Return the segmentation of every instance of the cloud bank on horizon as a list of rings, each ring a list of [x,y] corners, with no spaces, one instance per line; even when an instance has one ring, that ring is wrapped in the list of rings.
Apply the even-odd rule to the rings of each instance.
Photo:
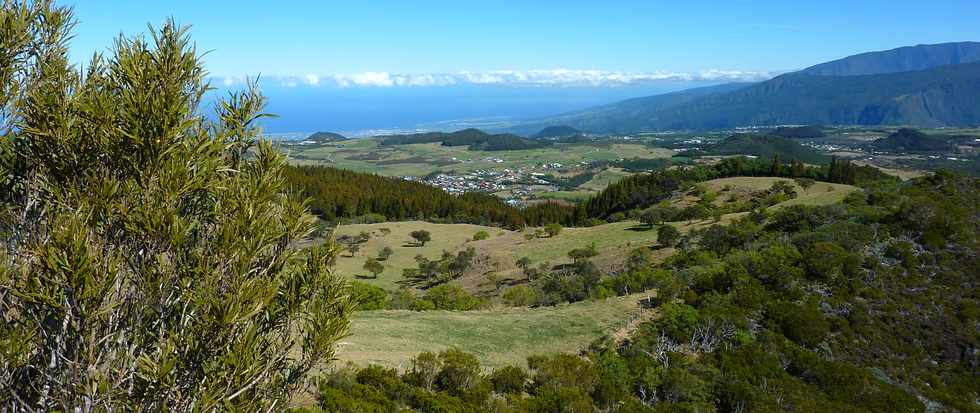
[[[711,69],[693,73],[660,71],[650,72],[631,72],[596,70],[553,69],[549,70],[501,70],[485,72],[475,72],[463,71],[451,73],[410,74],[383,72],[365,72],[349,74],[262,76],[263,83],[289,88],[302,86],[343,88],[364,87],[431,87],[469,85],[527,87],[616,87],[665,82],[756,82],[772,78],[775,73],[767,72]],[[246,80],[246,76],[226,76],[216,78],[227,87],[243,84]]]

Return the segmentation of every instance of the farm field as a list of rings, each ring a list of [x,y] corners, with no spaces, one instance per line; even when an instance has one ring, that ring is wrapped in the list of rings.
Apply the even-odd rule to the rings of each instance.
[[[413,312],[404,310],[359,312],[353,316],[351,334],[340,343],[337,356],[340,361],[363,365],[374,363],[403,370],[409,367],[410,360],[421,351],[437,352],[447,348],[454,347],[476,355],[484,368],[490,369],[507,365],[524,365],[529,355],[557,352],[577,352],[595,340],[626,326],[631,317],[640,311],[638,302],[649,294],[635,294],[628,296],[538,308],[512,308],[462,312],[440,311]]]
[[[380,146],[378,139],[356,139],[346,141],[308,145],[291,145],[283,148],[291,163],[299,165],[322,165],[392,176],[424,176],[434,172],[451,172],[462,173],[487,169],[503,169],[532,168],[540,165],[557,163],[570,165],[585,162],[631,158],[663,158],[672,156],[673,151],[639,144],[605,143],[593,144],[557,144],[548,148],[502,151],[471,151],[463,146],[452,147],[434,143],[386,146]]]

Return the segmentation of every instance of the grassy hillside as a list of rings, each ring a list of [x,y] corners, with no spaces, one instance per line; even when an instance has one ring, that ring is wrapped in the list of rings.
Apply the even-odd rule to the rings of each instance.
[[[433,311],[422,312],[404,311],[382,311],[360,312],[353,317],[351,335],[342,341],[337,356],[340,361],[348,361],[362,365],[373,363],[403,369],[407,368],[411,358],[423,351],[439,351],[452,346],[477,355],[486,369],[511,364],[523,365],[528,355],[555,352],[577,352],[599,337],[609,334],[626,325],[632,315],[638,311],[638,301],[646,295],[636,295],[534,309],[516,308],[461,312]]]
[[[372,224],[342,225],[335,230],[335,235],[357,235],[363,232],[371,233],[371,239],[361,246],[360,251],[352,257],[347,253],[343,253],[337,260],[335,270],[348,277],[362,278],[371,274],[361,268],[367,257],[378,257],[378,252],[385,247],[390,247],[395,253],[382,263],[386,270],[376,279],[372,278],[362,280],[392,291],[399,288],[398,281],[402,281],[402,269],[416,267],[414,257],[420,254],[430,259],[438,259],[444,250],[456,251],[472,240],[474,234],[480,231],[486,231],[493,237],[500,233],[510,232],[498,228],[464,224],[437,224],[419,221]],[[425,230],[431,233],[432,240],[421,247],[415,245],[409,233],[416,230]],[[386,235],[382,233],[382,227],[392,231]]]
[[[430,259],[438,258],[444,249],[453,252],[468,246],[474,247],[482,262],[460,280],[468,290],[489,293],[490,287],[486,281],[486,273],[492,271],[505,280],[523,278],[514,262],[527,255],[535,264],[545,262],[555,265],[571,262],[566,253],[572,249],[588,247],[594,242],[599,255],[594,261],[606,270],[616,269],[631,250],[640,246],[656,244],[657,228],[649,229],[634,221],[619,222],[590,227],[566,228],[555,237],[525,239],[525,233],[475,225],[461,224],[437,224],[419,221],[371,224],[343,225],[336,229],[336,235],[356,235],[362,232],[371,233],[371,238],[353,258],[344,253],[337,259],[336,270],[347,277],[361,277],[362,281],[391,290],[399,288],[403,269],[416,267],[415,256],[420,254]],[[825,205],[841,201],[857,188],[852,186],[819,182],[805,191],[789,179],[766,177],[735,177],[707,181],[702,184],[711,192],[717,192],[726,187],[760,190],[768,188],[777,180],[788,181],[800,194],[795,198],[769,208],[776,209],[791,205]],[[394,249],[394,255],[383,263],[386,269],[377,279],[363,277],[369,274],[361,268],[367,257],[375,257],[385,245]],[[413,246],[409,232],[420,229],[432,232],[432,240],[423,247]],[[713,224],[712,220],[672,223],[683,232]],[[472,241],[473,235],[479,231],[485,231],[491,236],[488,240]],[[672,249],[655,250],[655,257],[667,257]],[[723,217],[721,222],[727,222],[742,214],[731,214]],[[381,228],[388,228],[391,232],[387,235],[382,235]]]

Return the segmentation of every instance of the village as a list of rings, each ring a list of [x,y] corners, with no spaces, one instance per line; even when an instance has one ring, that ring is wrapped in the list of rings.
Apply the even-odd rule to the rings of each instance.
[[[551,186],[551,183],[544,179],[545,174],[529,168],[523,168],[513,169],[507,168],[500,170],[490,169],[478,170],[462,174],[440,173],[424,177],[418,180],[440,188],[450,193],[459,194],[469,192],[476,192],[495,193],[505,191],[510,191],[515,195],[529,195],[531,191],[529,187],[538,185]]]

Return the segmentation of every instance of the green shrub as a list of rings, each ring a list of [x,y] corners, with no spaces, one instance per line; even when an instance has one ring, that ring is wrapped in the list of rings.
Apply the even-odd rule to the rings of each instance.
[[[470,294],[457,284],[452,283],[448,284],[443,284],[426,290],[423,299],[432,303],[435,309],[442,310],[447,310],[464,311],[478,309],[487,305],[486,301]]]
[[[785,336],[796,343],[809,348],[813,348],[823,341],[830,329],[830,325],[815,305],[806,304],[802,305],[784,302],[777,302],[768,309],[768,317],[773,320]]]
[[[356,281],[350,282],[350,294],[357,303],[357,309],[365,311],[372,310],[377,310],[386,309],[388,302],[388,293],[382,288],[365,283]]]
[[[535,304],[537,300],[537,294],[534,289],[526,285],[517,285],[506,290],[502,296],[502,298],[508,305],[516,307],[527,307]]]
[[[681,342],[687,341],[691,334],[699,319],[698,310],[687,304],[675,303],[667,303],[660,308],[661,317],[657,322],[670,337]]]
[[[488,239],[491,237],[487,231],[481,231],[483,230],[476,232],[473,236],[473,241],[478,241]]]
[[[496,392],[504,394],[521,394],[524,390],[528,380],[528,374],[524,369],[514,366],[505,366],[494,370],[490,377],[492,383]]]

